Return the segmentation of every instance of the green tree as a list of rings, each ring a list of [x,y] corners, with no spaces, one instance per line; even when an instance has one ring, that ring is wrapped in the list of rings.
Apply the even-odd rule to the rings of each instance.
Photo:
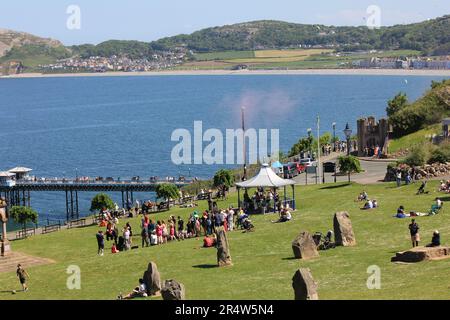
[[[179,191],[177,186],[174,184],[164,183],[162,184],[158,184],[156,187],[155,191],[157,195],[158,198],[165,199],[167,203],[168,201],[169,203],[169,199],[178,199],[180,195],[179,196]]]
[[[327,132],[325,132],[320,138],[319,140],[320,144],[320,146],[327,145],[331,143],[332,139],[331,133]]]
[[[339,170],[341,173],[345,173],[350,175],[352,173],[358,173],[362,172],[362,170],[360,162],[358,158],[350,155],[351,156],[340,156],[338,159],[338,164]]]
[[[223,191],[230,188],[233,185],[234,181],[234,176],[232,170],[222,169],[218,171],[217,171],[213,179],[213,185],[217,188]]]
[[[302,152],[306,152],[314,148],[313,147],[314,138],[312,136],[310,137],[304,137],[300,139],[297,143],[293,145],[289,153],[289,156],[294,156],[299,154]]]
[[[386,110],[388,117],[390,117],[408,105],[408,100],[406,94],[400,92],[392,99],[388,101],[388,106]]]
[[[92,212],[101,210],[106,209],[114,209],[115,206],[113,201],[107,194],[103,193],[99,193],[93,199],[92,198],[90,211]]]
[[[26,224],[30,222],[35,223],[37,223],[38,215],[36,211],[29,207],[19,206],[13,206],[10,211],[10,215],[14,220],[17,224],[22,224],[22,228],[25,232],[26,228]],[[24,233],[26,237],[26,233],[24,232]]]

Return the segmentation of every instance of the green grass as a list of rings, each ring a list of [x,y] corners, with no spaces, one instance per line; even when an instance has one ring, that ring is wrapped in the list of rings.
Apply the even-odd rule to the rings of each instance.
[[[406,149],[410,150],[414,147],[422,144],[430,140],[427,136],[434,134],[438,134],[441,130],[441,124],[436,124],[402,137],[400,138],[391,140],[389,144],[389,153],[394,153],[401,150],[406,150]]]
[[[409,219],[397,219],[392,217],[399,205],[404,205],[407,210],[428,211],[436,195],[437,182],[429,182],[430,194],[415,196],[417,185],[404,186],[398,189],[392,183],[363,186],[359,185],[331,184],[320,186],[297,186],[297,198],[299,210],[293,214],[293,221],[282,224],[272,224],[273,215],[254,216],[255,232],[251,233],[232,232],[228,235],[234,267],[215,268],[216,249],[201,249],[201,238],[169,243],[162,246],[140,249],[112,255],[107,251],[104,257],[97,257],[95,235],[97,227],[74,229],[12,242],[13,250],[53,259],[57,263],[43,266],[30,267],[28,271],[31,276],[29,293],[12,295],[1,290],[20,289],[14,272],[0,274],[0,295],[0,299],[114,299],[119,292],[127,292],[132,289],[150,261],[157,263],[162,279],[173,278],[185,284],[187,299],[293,299],[292,276],[299,267],[309,267],[319,286],[320,299],[449,299],[448,260],[403,265],[391,263],[390,259],[396,252],[410,248],[408,229]],[[290,243],[300,231],[306,230],[310,232],[332,230],[333,213],[345,209],[350,213],[357,241],[357,246],[320,252],[320,257],[310,261],[294,260]],[[423,243],[430,241],[433,230],[440,230],[443,242],[447,244],[450,231],[450,219],[446,211],[436,216],[417,218],[421,231]],[[81,290],[70,290],[66,289],[67,267],[74,264],[81,268]],[[381,290],[370,290],[366,288],[367,268],[372,265],[381,267]],[[353,201],[363,189],[380,203],[380,208],[372,211],[363,211],[358,208],[363,204]],[[193,209],[174,209],[169,213],[159,214],[152,218],[165,219],[171,214],[187,216]],[[221,207],[237,202],[234,193],[228,201],[220,202]],[[132,222],[134,232],[138,234],[139,218],[134,218]],[[206,202],[201,202],[200,210],[205,208]],[[139,235],[133,241],[140,244]]]
[[[254,58],[255,56],[254,51],[220,51],[222,52],[200,53],[195,54],[195,59],[198,61],[225,60],[236,59],[241,59]]]

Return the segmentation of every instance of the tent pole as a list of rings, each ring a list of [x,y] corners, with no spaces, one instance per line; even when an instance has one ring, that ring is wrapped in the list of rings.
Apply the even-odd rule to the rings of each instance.
[[[241,207],[240,192],[240,187],[237,187],[238,195],[238,209],[239,211]]]

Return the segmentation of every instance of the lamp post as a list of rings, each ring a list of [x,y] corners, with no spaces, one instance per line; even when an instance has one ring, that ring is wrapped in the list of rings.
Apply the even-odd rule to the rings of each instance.
[[[243,147],[243,158],[244,162],[243,169],[243,181],[247,180],[247,170],[246,161],[247,163],[246,155],[246,151],[245,132],[245,108],[243,105],[241,108],[241,119],[242,123]]]
[[[347,122],[345,129],[344,128],[344,133],[346,138],[347,144],[347,156],[351,155],[350,154],[350,140],[352,132],[352,130],[350,128],[348,123]],[[350,182],[350,169],[348,172],[348,182]]]
[[[336,152],[336,122],[334,122],[332,123],[333,133],[333,152]]]
[[[312,138],[311,133],[312,135],[312,130],[313,129],[309,128],[307,130],[308,135],[309,149],[309,157],[312,158]]]

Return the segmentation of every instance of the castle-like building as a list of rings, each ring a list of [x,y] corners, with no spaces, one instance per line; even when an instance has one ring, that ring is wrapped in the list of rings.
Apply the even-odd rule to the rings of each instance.
[[[367,118],[362,118],[357,121],[358,150],[358,156],[367,156],[380,155],[384,156],[388,154],[388,148],[389,134],[392,133],[392,128],[389,124],[387,118],[381,118],[377,123],[375,117],[371,116]]]

